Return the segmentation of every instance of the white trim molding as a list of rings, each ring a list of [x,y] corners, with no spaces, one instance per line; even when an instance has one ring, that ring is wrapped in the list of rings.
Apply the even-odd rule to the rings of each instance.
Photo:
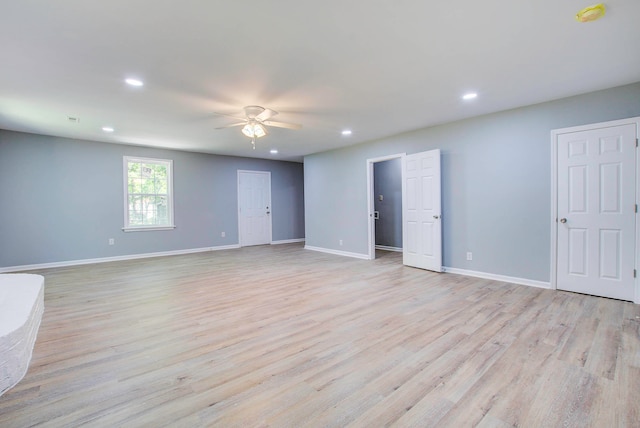
[[[443,273],[449,273],[504,282],[515,284],[528,286],[545,289],[550,289],[551,287],[549,282],[540,281],[502,275],[456,268],[448,267],[443,267]],[[349,257],[366,260],[370,260],[368,254],[364,254],[341,251],[330,249],[305,245],[304,249],[336,255]],[[401,251],[403,249],[397,249]]]
[[[0,273],[16,272],[34,270],[74,266],[82,265],[131,260],[146,258],[188,254],[212,251],[216,251],[241,248],[238,244],[232,245],[180,250],[138,254],[102,258],[86,259],[48,263],[6,267],[0,267]]]
[[[467,276],[498,281],[546,289],[552,289],[551,284],[547,282],[527,279],[502,275],[456,268],[448,267],[443,267],[443,272]]]
[[[336,255],[354,258],[366,260],[370,260],[369,255],[365,254],[349,252],[342,251],[330,249],[305,245],[304,249],[314,251],[326,253]]]
[[[296,243],[305,242],[305,238],[300,238],[298,239],[294,239],[282,240],[272,241],[271,244],[272,245],[288,244],[292,243]]]
[[[378,250],[390,251],[395,252],[403,252],[403,248],[395,247],[380,245],[375,245],[375,249]]]
[[[157,231],[172,230],[176,228],[175,224],[174,226],[166,226],[160,227],[156,226],[142,227],[130,227],[122,228],[123,231],[128,233],[129,232],[152,231]]]

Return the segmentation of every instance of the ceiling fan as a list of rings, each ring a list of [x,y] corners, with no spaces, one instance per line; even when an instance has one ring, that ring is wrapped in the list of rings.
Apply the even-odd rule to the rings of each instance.
[[[216,129],[221,129],[239,126],[243,126],[242,133],[250,139],[254,150],[255,148],[255,140],[268,134],[267,127],[275,127],[291,129],[301,129],[302,125],[277,121],[269,120],[278,113],[277,111],[259,106],[245,106],[244,109],[245,118],[241,117],[218,113],[217,114],[231,117],[242,121],[215,128]]]

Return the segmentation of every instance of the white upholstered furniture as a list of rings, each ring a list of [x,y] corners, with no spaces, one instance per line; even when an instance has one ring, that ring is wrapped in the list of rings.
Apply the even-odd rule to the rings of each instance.
[[[0,395],[18,383],[27,372],[44,308],[44,276],[29,274],[0,274]]]

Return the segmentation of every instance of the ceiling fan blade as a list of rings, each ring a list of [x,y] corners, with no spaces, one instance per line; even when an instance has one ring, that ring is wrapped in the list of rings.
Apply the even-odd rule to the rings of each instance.
[[[282,128],[293,129],[301,129],[303,125],[297,124],[289,123],[273,121],[264,121],[262,122],[264,125]]]
[[[257,116],[264,112],[266,110],[265,108],[260,106],[250,105],[251,106],[246,106],[243,108],[245,115],[248,119],[253,119],[254,121],[257,117]]]
[[[213,114],[217,115],[222,116],[233,118],[239,120],[243,120],[247,119],[245,117],[229,114],[217,112],[213,112]]]
[[[266,109],[256,116],[255,119],[263,122],[278,114],[278,112],[274,110],[266,108]]]
[[[215,128],[216,129],[223,129],[232,127],[241,126],[246,124],[246,121],[242,121],[244,122],[239,122],[230,124]]]

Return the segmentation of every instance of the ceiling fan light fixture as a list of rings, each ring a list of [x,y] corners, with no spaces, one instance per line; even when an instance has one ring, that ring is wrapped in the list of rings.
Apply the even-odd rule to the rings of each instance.
[[[242,129],[242,133],[246,136],[250,138],[260,138],[266,135],[266,131],[264,127],[259,123],[247,123]]]

